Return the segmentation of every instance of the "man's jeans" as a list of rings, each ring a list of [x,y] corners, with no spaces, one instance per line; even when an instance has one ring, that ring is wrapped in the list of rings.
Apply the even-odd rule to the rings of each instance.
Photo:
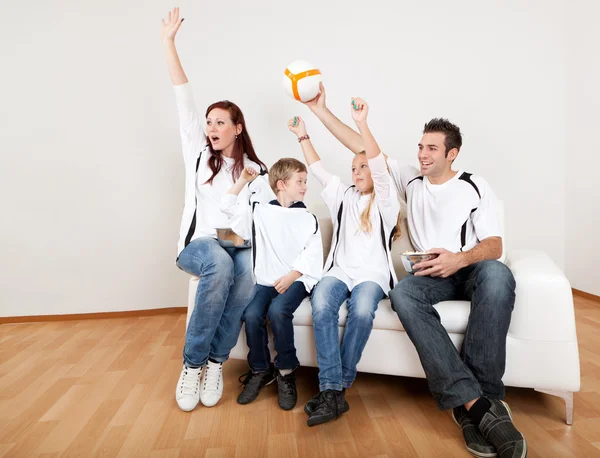
[[[279,369],[295,369],[300,364],[297,358],[294,342],[293,314],[308,294],[303,283],[295,280],[284,294],[279,294],[275,288],[260,285],[256,285],[256,293],[253,299],[245,310],[243,318],[247,340],[247,344],[249,348],[248,361],[250,367],[254,373],[265,372],[269,370],[271,359],[268,344],[268,332],[266,326],[267,317],[273,333],[275,349],[277,353],[275,360],[275,367]]]
[[[504,386],[501,380],[505,370],[506,338],[515,301],[515,280],[509,269],[501,262],[488,260],[480,262],[462,269],[448,278],[409,275],[399,282],[390,294],[393,307],[418,353],[428,381],[429,387],[440,409],[444,410],[462,405],[483,395],[497,399],[503,399],[505,394]],[[441,323],[439,314],[432,305],[449,300],[471,300],[471,309],[460,355]]]
[[[183,352],[184,364],[193,367],[201,367],[210,359],[220,362],[226,361],[231,350],[236,344],[241,328],[241,317],[246,307],[253,297],[255,290],[252,276],[251,249],[223,248],[215,238],[203,237],[194,240],[188,244],[180,254],[177,263],[182,270],[199,278],[194,307],[186,333],[186,340]]]
[[[375,312],[379,302],[385,295],[380,286],[374,282],[366,282],[356,285],[350,293],[345,283],[334,277],[324,277],[316,286],[313,292],[311,301],[312,307],[312,315],[319,370],[319,387],[320,391],[331,389],[338,391],[351,386],[356,376],[356,368],[372,329]],[[339,310],[346,298],[348,313],[341,348],[339,342]]]

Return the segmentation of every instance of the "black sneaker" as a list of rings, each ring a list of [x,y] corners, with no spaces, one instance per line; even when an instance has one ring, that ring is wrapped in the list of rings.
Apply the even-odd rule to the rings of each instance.
[[[244,386],[243,390],[238,397],[237,402],[242,405],[247,404],[255,400],[263,387],[270,384],[274,381],[273,371],[271,370],[265,372],[254,374],[251,369],[249,372],[240,376],[239,380]],[[245,376],[244,380],[241,379]]]
[[[304,410],[307,415],[310,416],[316,408],[319,402],[321,392],[320,392],[309,400],[305,405]],[[349,405],[345,398],[345,389],[341,390],[344,394],[344,400],[343,404],[338,406],[338,410],[339,414],[346,413],[349,409]]]
[[[512,421],[512,415],[509,406],[503,401],[489,399],[491,406],[489,410],[485,413],[479,425],[479,429],[486,440],[494,446],[500,458],[525,458],[527,455],[527,443],[524,437],[515,427]]]
[[[324,390],[320,395],[318,404],[309,417],[307,421],[307,426],[313,426],[328,422],[338,418],[342,413],[339,408],[340,406],[344,406],[345,400],[345,394],[343,391],[329,390]]]
[[[475,421],[469,416],[465,407],[461,406],[453,409],[452,416],[455,422],[462,430],[467,450],[473,455],[482,458],[490,458],[497,457],[496,449],[483,437]]]
[[[294,408],[297,402],[296,376],[294,371],[282,377],[278,370],[277,380],[278,392],[278,403],[281,409],[286,410],[290,410]]]

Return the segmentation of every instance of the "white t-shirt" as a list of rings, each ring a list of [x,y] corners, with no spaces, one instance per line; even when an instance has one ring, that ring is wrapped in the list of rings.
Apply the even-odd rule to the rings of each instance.
[[[435,248],[443,248],[454,253],[471,249],[484,239],[494,236],[501,237],[503,236],[497,213],[497,200],[491,188],[483,178],[459,170],[454,177],[442,184],[433,184],[413,166],[399,166],[395,160],[387,159],[398,194],[407,204],[407,220],[412,244],[417,251],[425,251]]]
[[[326,276],[333,276],[344,282],[350,291],[357,285],[366,281],[376,282],[386,295],[397,281],[388,247],[392,232],[396,225],[400,205],[384,158],[382,154],[368,161],[374,183],[375,195],[370,214],[372,231],[368,233],[361,230],[360,216],[370,201],[371,195],[361,195],[360,191],[341,182],[339,177],[333,175],[326,171],[320,161],[313,163],[310,167],[311,172],[324,187],[322,197],[329,209],[334,227],[334,240],[325,266]],[[341,223],[339,229],[339,240],[335,236],[338,230],[337,214],[342,203],[343,207]],[[382,220],[386,247],[383,243],[381,226]]]

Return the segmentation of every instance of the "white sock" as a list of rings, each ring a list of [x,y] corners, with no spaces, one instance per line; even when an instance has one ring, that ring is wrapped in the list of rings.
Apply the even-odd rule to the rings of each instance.
[[[279,372],[281,376],[285,376],[291,374],[293,371],[293,369],[280,369]]]

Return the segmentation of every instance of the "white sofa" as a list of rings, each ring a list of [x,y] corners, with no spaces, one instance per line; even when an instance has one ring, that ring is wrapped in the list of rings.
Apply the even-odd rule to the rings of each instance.
[[[546,253],[539,251],[515,251],[509,250],[502,255],[516,279],[516,301],[507,340],[507,363],[503,382],[508,386],[532,388],[538,391],[562,397],[566,403],[566,423],[573,424],[573,393],[580,390],[580,371],[572,292],[569,282],[563,273]],[[392,311],[389,299],[384,299],[379,305],[374,322],[374,327],[358,367],[358,371],[400,376],[425,377],[417,352],[404,330],[396,314]],[[310,302],[307,297],[296,312],[294,318],[295,343],[299,360],[303,366],[317,366]],[[471,303],[464,301],[446,301],[436,305],[443,324],[457,348],[461,345],[466,327]],[[328,253],[331,241],[332,225],[323,207],[317,207],[312,210],[319,216],[324,246],[324,254]],[[411,247],[405,235],[393,243],[393,257],[399,279],[406,275],[401,263],[399,254]],[[237,343],[230,356],[236,359],[246,359],[248,350],[243,329]],[[189,283],[188,306],[188,322],[193,308],[198,278],[192,277]],[[343,333],[347,312],[344,305],[340,310],[339,325],[340,339]],[[393,358],[385,351],[394,347]],[[403,234],[408,233],[404,224]]]

